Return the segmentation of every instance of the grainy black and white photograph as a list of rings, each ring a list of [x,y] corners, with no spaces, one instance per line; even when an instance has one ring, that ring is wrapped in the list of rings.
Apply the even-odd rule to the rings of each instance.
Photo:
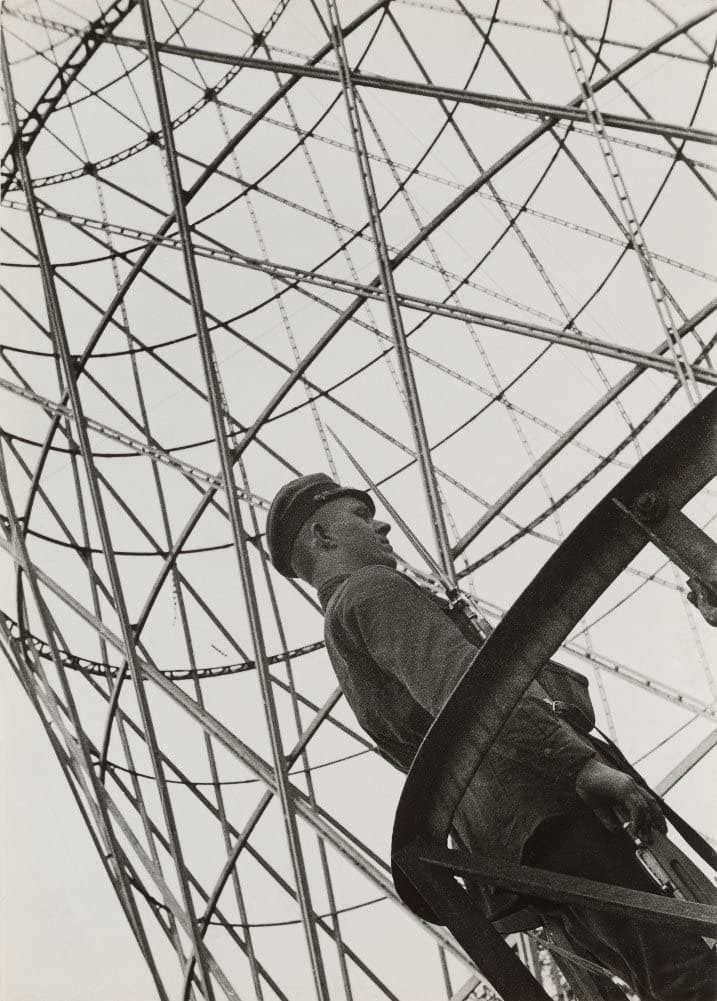
[[[6,0],[2,7],[2,276],[0,352],[0,999],[18,1001],[710,1001],[717,997],[717,306],[716,5],[699,0]]]

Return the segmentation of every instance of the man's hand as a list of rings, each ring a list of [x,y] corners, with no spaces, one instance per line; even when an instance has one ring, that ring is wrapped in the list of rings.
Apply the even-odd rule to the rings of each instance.
[[[625,818],[624,825],[631,835],[648,845],[653,827],[665,834],[667,825],[659,805],[649,792],[628,775],[593,758],[580,771],[576,780],[576,791],[579,797],[594,810],[606,826],[611,826],[608,820],[611,811],[620,818]]]
[[[717,605],[713,604],[706,588],[696,578],[688,578],[687,583],[689,590],[687,598],[700,612],[707,623],[712,626],[717,626]]]

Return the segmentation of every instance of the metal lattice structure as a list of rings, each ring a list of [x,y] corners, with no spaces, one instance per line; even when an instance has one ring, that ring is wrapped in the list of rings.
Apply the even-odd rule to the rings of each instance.
[[[347,482],[357,479],[345,443],[453,579],[473,594],[487,620],[497,621],[568,532],[627,470],[717,382],[710,234],[714,233],[714,14],[706,4],[627,0],[615,3],[386,0],[288,0],[258,5],[226,0],[74,0],[70,3],[6,3],[3,13],[5,322],[0,350],[7,417],[2,428],[3,570],[12,581],[0,628],[4,653],[39,715],[162,998],[337,999],[494,996],[447,932],[416,920],[397,898],[388,867],[390,830],[401,781],[361,731],[339,692],[323,647],[320,609],[307,587],[278,577],[267,563],[263,535],[268,499],[293,475],[322,469]],[[687,599],[684,580],[658,551],[647,548],[561,647],[563,660],[589,673],[600,722],[664,794],[689,801],[717,738],[717,684],[709,658],[714,636]],[[567,996],[539,941],[525,938],[516,946],[553,997]],[[709,487],[690,504],[691,518],[709,532],[717,512]],[[432,581],[409,540],[395,540],[407,573]]]

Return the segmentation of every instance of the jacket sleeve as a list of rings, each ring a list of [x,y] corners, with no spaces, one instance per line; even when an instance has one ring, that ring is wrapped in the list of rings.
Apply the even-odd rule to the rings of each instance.
[[[400,573],[378,565],[351,577],[343,603],[345,625],[360,641],[378,667],[400,680],[419,704],[435,718],[477,655],[476,649],[430,597]],[[512,713],[493,746],[493,752],[510,759],[555,784],[573,789],[575,778],[586,762],[595,755],[595,750],[566,723],[557,718],[543,699],[527,693]]]

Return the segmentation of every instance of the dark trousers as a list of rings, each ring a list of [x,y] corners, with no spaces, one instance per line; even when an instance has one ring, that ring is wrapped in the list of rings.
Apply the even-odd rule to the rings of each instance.
[[[627,983],[643,1001],[714,1001],[717,997],[717,957],[699,936],[662,928],[656,923],[640,922],[627,917],[574,907],[561,908],[561,919],[565,931],[577,954],[597,962]],[[627,839],[621,832],[609,833],[591,813],[574,817],[552,818],[542,823],[526,844],[522,858],[525,863],[561,873],[655,893],[657,888],[638,863]]]

